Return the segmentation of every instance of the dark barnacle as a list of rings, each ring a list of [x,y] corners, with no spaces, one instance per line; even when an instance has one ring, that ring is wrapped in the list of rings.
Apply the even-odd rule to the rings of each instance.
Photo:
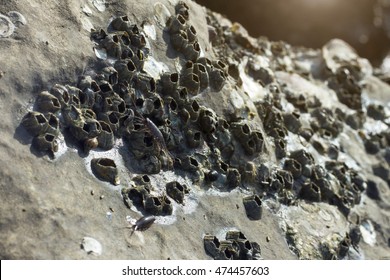
[[[252,195],[243,198],[243,202],[246,212],[247,217],[252,220],[257,220],[261,219],[262,213],[262,203],[260,197],[257,195]]]
[[[167,195],[177,202],[183,204],[184,198],[185,195],[188,194],[189,191],[187,186],[185,185],[183,185],[176,181],[173,181],[166,184],[166,191]]]

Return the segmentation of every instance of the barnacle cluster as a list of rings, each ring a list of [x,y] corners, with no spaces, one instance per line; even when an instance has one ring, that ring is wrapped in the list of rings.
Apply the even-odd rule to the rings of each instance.
[[[37,150],[54,156],[58,148],[57,139],[61,132],[78,144],[79,149],[87,153],[94,149],[111,150],[120,138],[124,147],[132,156],[128,166],[136,174],[122,190],[124,202],[129,207],[134,206],[149,215],[171,215],[175,203],[183,205],[191,187],[173,180],[157,188],[150,177],[163,171],[173,170],[176,175],[191,179],[194,185],[217,188],[226,191],[242,186],[254,193],[242,199],[248,219],[261,220],[263,199],[272,198],[287,206],[296,205],[300,201],[323,202],[337,206],[346,217],[355,205],[359,204],[367,185],[365,177],[346,163],[340,156],[344,151],[338,139],[347,129],[357,133],[364,142],[365,148],[369,154],[381,154],[387,160],[374,168],[373,173],[390,182],[388,167],[390,135],[387,130],[377,133],[365,133],[361,131],[367,117],[381,121],[387,118],[383,106],[369,105],[366,114],[363,109],[361,82],[365,74],[364,68],[356,58],[352,61],[336,59],[331,54],[332,46],[324,47],[320,70],[301,66],[301,51],[281,42],[271,42],[262,38],[256,40],[248,36],[240,25],[221,26],[215,14],[208,13],[210,40],[219,59],[210,59],[203,53],[195,27],[191,23],[189,8],[185,2],[179,1],[175,8],[175,14],[167,20],[165,32],[170,40],[168,46],[176,50],[181,66],[178,72],[164,72],[156,79],[143,70],[151,52],[143,28],[130,22],[128,15],[117,17],[110,24],[107,30],[93,30],[90,37],[96,44],[95,52],[110,61],[97,69],[95,76],[81,76],[77,86],[57,84],[38,95],[34,110],[25,115],[21,123],[33,137],[32,144]],[[215,236],[205,235],[204,242],[206,252],[215,259],[256,259],[260,257],[260,248],[257,243],[248,241],[241,232],[228,232],[225,241],[219,241]],[[219,114],[201,100],[204,94],[222,95],[245,86],[245,79],[250,79],[264,94],[259,98],[251,100],[255,113],[244,107]],[[324,105],[318,96],[305,94],[282,81],[285,73],[295,73],[299,84],[318,79],[327,82],[347,109]],[[97,178],[119,185],[118,167],[111,158],[92,159],[91,168]],[[259,125],[252,124],[253,116],[257,117]],[[341,257],[345,254],[338,252],[336,256]],[[251,97],[251,88],[247,94]]]
[[[255,260],[262,259],[261,254],[261,249],[259,244],[255,242],[250,242],[242,232],[234,230],[231,230],[226,232],[225,240],[220,240],[214,235],[207,234],[203,237],[204,247],[207,254],[213,258],[217,260]]]

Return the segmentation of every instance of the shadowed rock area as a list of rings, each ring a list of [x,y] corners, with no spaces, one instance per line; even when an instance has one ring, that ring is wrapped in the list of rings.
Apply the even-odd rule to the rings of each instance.
[[[243,27],[191,1],[80,1],[68,0],[61,3],[30,1],[0,4],[0,60],[0,108],[2,112],[0,147],[0,196],[2,200],[0,215],[0,256],[4,259],[380,259],[390,257],[389,112],[390,87],[368,60],[360,58],[349,45],[338,39],[331,40],[320,49],[310,49],[250,36]]]

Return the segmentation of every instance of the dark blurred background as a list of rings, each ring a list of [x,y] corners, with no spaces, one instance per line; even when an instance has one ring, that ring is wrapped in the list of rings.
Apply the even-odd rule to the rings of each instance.
[[[379,66],[390,49],[390,0],[196,0],[196,2],[224,15],[232,21],[241,23],[253,37],[265,36],[273,41],[282,40],[294,45],[299,45],[307,47],[319,48],[332,38],[338,38],[342,39],[354,47],[360,56],[368,58],[374,66]]]

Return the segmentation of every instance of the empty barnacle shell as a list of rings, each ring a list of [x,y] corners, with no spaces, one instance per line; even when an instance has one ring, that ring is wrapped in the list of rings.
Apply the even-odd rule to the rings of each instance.
[[[189,8],[187,4],[183,1],[179,1],[177,5],[175,6],[175,10],[176,14],[182,15],[187,21],[189,18]]]
[[[99,121],[101,128],[101,133],[99,134],[97,139],[99,147],[105,150],[110,150],[114,145],[114,141],[115,141],[113,132],[109,124],[108,124],[104,121]]]
[[[290,159],[286,159],[284,165],[284,169],[290,171],[294,178],[295,179],[299,178],[301,176],[302,172],[302,167],[300,163],[297,160],[289,158]]]
[[[154,215],[161,215],[162,213],[162,204],[159,198],[154,196],[149,196],[145,199],[144,204],[144,208],[146,212],[151,214]]]
[[[187,30],[187,32],[188,42],[191,43],[195,42],[197,38],[197,32],[194,26],[191,25]]]
[[[199,63],[195,63],[193,67],[193,70],[195,74],[199,77],[200,85],[200,91],[202,91],[206,89],[208,87],[209,83],[209,77],[207,72],[206,67]]]
[[[48,121],[44,115],[39,112],[29,111],[23,118],[21,123],[26,130],[33,136],[36,136],[46,131],[48,126]]]
[[[341,259],[345,257],[348,251],[351,244],[351,241],[348,233],[346,233],[346,236],[340,241],[338,251],[338,255],[339,259]]]
[[[215,60],[217,61],[213,61],[212,66],[213,64],[214,68],[222,70],[226,75],[228,69],[228,65],[227,64],[220,60]]]
[[[177,89],[179,85],[179,74],[177,73],[165,73],[163,74],[162,74],[160,79],[161,83],[162,89],[163,94],[172,95]]]
[[[187,33],[183,30],[180,30],[180,31],[170,36],[170,41],[174,50],[180,52],[185,49],[185,48],[189,43],[188,37]]]
[[[136,72],[136,67],[133,61],[131,60],[127,60],[123,61],[119,60],[116,62],[115,63],[114,68],[116,69],[118,73],[118,77],[119,81],[125,81],[129,83],[132,79]]]
[[[299,118],[300,117],[293,113],[287,113],[283,115],[284,123],[287,129],[293,133],[298,133],[302,125],[299,119]]]
[[[187,103],[188,99],[188,91],[186,87],[178,87],[176,91],[172,92],[172,98],[174,98],[178,105],[181,106],[182,106]]]
[[[186,75],[180,79],[180,84],[185,87],[187,88],[188,93],[190,93],[192,95],[197,95],[199,91],[200,85],[199,77],[196,74],[192,73],[187,75]]]
[[[173,211],[173,206],[170,199],[165,195],[164,195],[159,199],[161,199],[162,207],[162,215],[172,215]]]
[[[107,181],[114,185],[118,185],[120,184],[117,167],[115,163],[112,159],[106,158],[96,158],[91,160],[91,167],[92,171],[96,177],[100,179],[100,180]]]
[[[309,179],[307,179],[303,184],[300,193],[301,197],[310,201],[319,202],[321,201],[321,189],[313,182]]]
[[[141,49],[138,49],[135,54],[131,59],[137,70],[141,71],[143,68],[145,61],[146,57],[144,53]]]
[[[243,203],[246,211],[246,215],[247,215],[249,219],[256,220],[257,220],[261,219],[262,215],[262,203],[260,197],[257,195],[252,195],[243,198]]]
[[[196,41],[192,43],[188,43],[182,50],[182,52],[185,58],[192,61],[196,61],[200,55],[200,51],[201,52],[199,43]]]
[[[65,86],[58,84],[56,84],[51,88],[50,93],[57,98],[60,103],[62,107],[66,106],[69,104],[70,98],[67,88]]]
[[[140,33],[136,34],[130,34],[130,38],[131,44],[132,46],[137,48],[140,49],[145,47],[146,45],[146,39],[144,35]]]
[[[202,139],[201,132],[196,130],[190,129],[188,129],[185,134],[185,137],[187,141],[188,146],[191,148],[196,148],[200,146],[202,142]]]
[[[37,136],[33,138],[32,143],[32,147],[41,152],[49,152],[51,156],[54,156],[54,153],[58,151],[58,144],[56,140],[56,136],[52,134],[48,133],[44,133]]]
[[[116,18],[112,21],[110,25],[116,30],[121,31],[126,31],[128,28],[130,24],[130,22],[127,15],[123,16],[121,16]]]
[[[107,35],[105,39],[103,40],[102,45],[106,50],[108,56],[110,56],[116,58],[120,58],[122,53],[120,41],[120,39],[118,35],[114,34],[115,35]]]
[[[189,192],[187,186],[185,185],[183,185],[176,181],[173,181],[166,184],[166,191],[167,195],[177,202],[183,204],[185,194],[186,194]]]
[[[98,115],[99,119],[107,123],[110,127],[113,133],[116,134],[119,130],[121,114],[119,112],[113,111],[107,111],[109,112],[101,113]]]
[[[79,124],[70,126],[70,131],[73,136],[79,141],[84,141],[87,139],[89,139],[97,137],[101,132],[101,126],[99,122],[97,120],[93,119],[86,119],[86,120],[82,122]]]
[[[114,67],[110,66],[109,66],[102,69],[102,73],[106,81],[108,81],[111,85],[115,85],[118,81],[118,73],[117,71]]]
[[[203,237],[204,248],[207,254],[214,258],[216,257],[219,252],[220,244],[220,243],[217,237],[213,235],[207,234]]]
[[[210,109],[209,109],[206,108],[201,110],[199,118],[199,123],[201,128],[204,133],[212,133],[216,130],[218,123],[217,115]]]
[[[226,174],[228,186],[230,188],[235,188],[240,186],[241,182],[241,175],[238,170],[239,169],[233,168],[228,168],[227,175]]]
[[[209,73],[210,73],[212,69],[213,68],[212,63],[208,58],[204,57],[199,57],[201,58],[198,58],[196,62],[199,64],[203,65],[205,68],[208,74]]]
[[[93,29],[92,31],[91,29],[91,38],[97,41],[99,41],[105,39],[107,35],[106,31],[102,29],[98,30]]]
[[[143,172],[149,174],[157,174],[161,171],[162,165],[160,160],[158,156],[149,154],[145,154],[139,161],[139,167],[142,173]]]
[[[224,72],[220,69],[214,68],[209,74],[209,83],[212,89],[213,89],[216,91],[220,91],[223,87],[226,80],[226,76]]]
[[[121,60],[124,60],[133,59],[135,55],[133,51],[129,46],[125,45],[123,45],[121,50],[122,50],[121,56]],[[123,43],[123,36],[121,39]]]
[[[220,249],[215,259],[220,260],[225,260],[238,259],[238,254],[239,256],[238,250],[239,252],[239,247],[238,243],[234,240],[224,240],[220,242]]]
[[[53,112],[53,113],[58,111],[62,108],[61,107],[59,100],[54,96],[47,91],[42,91],[38,96],[36,100],[36,104],[37,108],[38,109],[44,112]]]
[[[372,118],[376,120],[383,120],[386,118],[386,114],[383,105],[379,104],[380,105],[373,104],[369,104],[367,107],[367,115]]]
[[[199,162],[195,157],[191,156],[187,156],[181,161],[181,165],[184,170],[191,171],[196,171],[199,169],[200,169],[201,164]]]
[[[253,250],[251,242],[248,240],[238,240],[237,242],[239,246],[240,250],[239,251],[239,259],[244,260],[249,260],[253,259]]]
[[[275,143],[275,155],[277,159],[281,159],[285,157],[286,155],[286,147],[287,145],[286,140],[282,139],[284,138],[274,139]]]
[[[278,174],[282,177],[283,177],[284,183],[286,189],[291,189],[293,185],[294,181],[293,175],[292,175],[290,171],[284,170],[278,170]]]
[[[194,99],[191,103],[186,106],[186,108],[189,114],[190,118],[190,119],[194,121],[198,119],[201,109],[198,102],[195,100]]]
[[[227,231],[226,234],[225,239],[228,240],[234,240],[238,241],[241,240],[245,240],[247,239],[245,235],[240,231],[234,230],[229,230],[231,231]]]
[[[179,32],[181,30],[185,30],[186,28],[186,20],[183,16],[179,14],[179,15],[169,17],[168,24],[169,32],[172,34]]]
[[[134,82],[134,87],[139,90],[143,92],[144,94],[146,93],[155,92],[156,88],[156,83],[154,78],[146,74],[140,73],[139,73],[136,78]]]

